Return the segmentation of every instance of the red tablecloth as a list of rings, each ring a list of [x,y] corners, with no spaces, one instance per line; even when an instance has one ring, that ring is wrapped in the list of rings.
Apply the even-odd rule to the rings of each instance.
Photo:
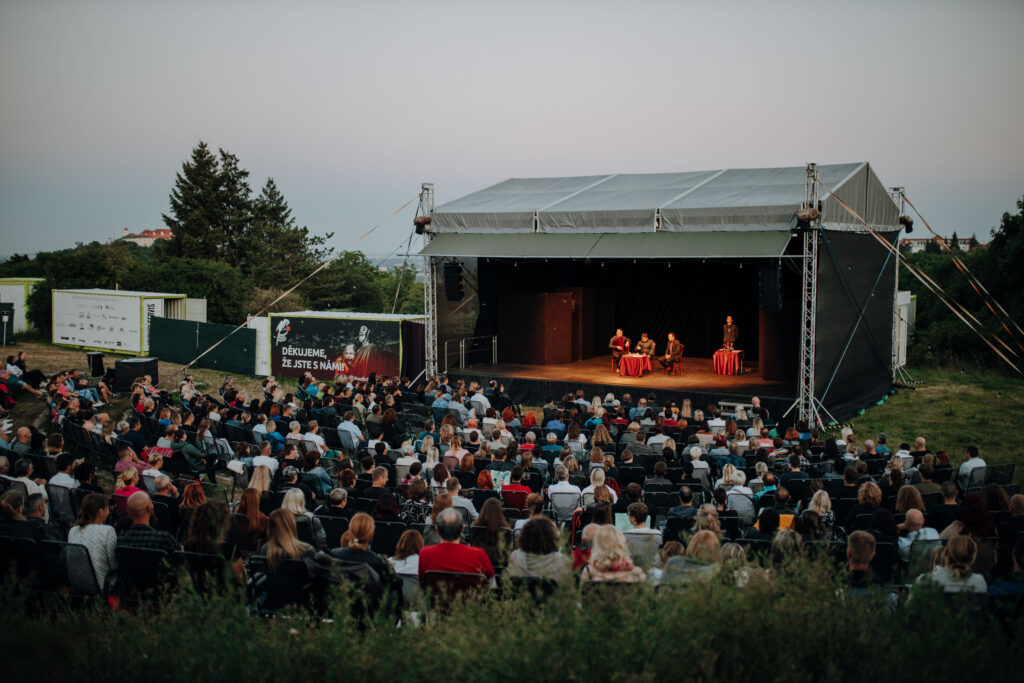
[[[742,367],[742,362],[745,353],[741,350],[735,350],[731,351],[724,349],[718,349],[713,356],[714,373],[718,374],[731,375],[738,374]]]
[[[644,354],[630,354],[621,356],[619,366],[621,375],[640,377],[646,372],[650,372],[652,368],[650,357]]]

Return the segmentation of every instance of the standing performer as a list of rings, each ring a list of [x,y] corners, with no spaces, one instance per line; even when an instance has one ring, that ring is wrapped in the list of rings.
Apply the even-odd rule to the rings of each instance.
[[[625,337],[621,328],[617,328],[615,334],[611,339],[608,346],[611,350],[611,355],[615,372],[619,374],[619,362],[622,354],[628,352],[631,342],[629,338]]]
[[[723,347],[731,350],[733,349],[738,338],[738,327],[733,323],[733,319],[730,314],[726,319],[726,323],[723,327]]]
[[[662,366],[666,371],[667,374],[671,374],[673,365],[681,363],[681,359],[683,350],[683,346],[675,337],[674,333],[668,333],[668,341],[665,355],[658,360]]]

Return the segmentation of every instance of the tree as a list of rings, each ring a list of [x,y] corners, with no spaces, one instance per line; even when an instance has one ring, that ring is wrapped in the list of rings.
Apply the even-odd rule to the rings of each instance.
[[[244,278],[238,270],[225,263],[204,259],[173,257],[163,259],[144,269],[138,269],[126,284],[126,288],[141,290],[183,293],[192,298],[205,298],[207,302],[207,316],[210,323],[240,324],[245,318],[248,298],[248,292]]]
[[[346,252],[341,253],[330,265],[307,282],[299,291],[303,292],[310,308],[317,310],[350,310],[360,312],[375,312],[390,311],[390,307],[386,308],[379,282],[381,278],[380,274],[361,252]]]
[[[926,243],[924,251],[929,254],[938,254],[942,252],[941,248],[937,240],[938,238],[930,240]]]
[[[952,251],[960,251],[960,245],[956,230],[952,234],[949,244],[949,249]]]
[[[388,313],[411,314],[424,314],[424,284],[416,280],[416,272],[414,268],[407,266],[402,267],[395,267],[389,271],[380,274],[379,284],[384,305],[384,312]]]
[[[219,148],[220,162],[220,170],[217,197],[223,211],[222,238],[218,259],[238,268],[241,262],[241,246],[245,241],[251,225],[253,208],[251,199],[252,191],[248,183],[249,172],[239,166],[238,157]]]
[[[174,186],[170,195],[170,214],[161,215],[165,224],[175,236],[163,246],[170,256],[189,256],[202,255],[213,258],[217,258],[225,238],[224,229],[226,212],[219,189],[221,182],[221,172],[220,163],[210,151],[206,143],[201,140],[192,151],[191,159],[183,163],[181,171],[177,173]]]
[[[330,255],[331,250],[325,247],[326,241],[334,236],[332,232],[324,236],[311,235],[306,227],[297,226],[287,202],[272,178],[268,178],[259,195],[252,203],[252,221],[247,235],[243,242],[242,270],[258,287],[271,288],[289,286],[310,272]]]
[[[979,243],[976,237],[976,233],[972,233],[968,243],[968,247],[969,251],[974,252],[979,247]]]

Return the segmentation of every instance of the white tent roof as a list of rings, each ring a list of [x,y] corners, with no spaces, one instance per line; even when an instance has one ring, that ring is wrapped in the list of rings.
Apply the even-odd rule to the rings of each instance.
[[[783,231],[795,226],[795,213],[804,199],[805,166],[783,168],[739,169],[653,174],[623,174],[554,178],[510,179],[435,208],[431,229],[436,233],[610,233],[712,231]],[[817,166],[820,180],[878,229],[892,229],[897,223],[897,208],[867,162]],[[858,230],[862,227],[836,201],[821,190],[824,226],[831,229]]]

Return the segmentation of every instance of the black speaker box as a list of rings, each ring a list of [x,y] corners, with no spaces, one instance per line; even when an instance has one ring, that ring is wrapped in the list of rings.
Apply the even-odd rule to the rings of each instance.
[[[104,361],[105,354],[102,352],[97,352],[87,352],[87,362],[91,378],[92,377],[101,377],[105,374]]]
[[[761,309],[767,312],[777,312],[781,310],[783,302],[783,295],[781,279],[781,264],[775,263],[761,263],[759,271],[759,304]]]
[[[149,375],[152,379],[153,384],[157,384],[159,380],[158,373],[158,359],[150,357],[118,360],[115,364],[114,391],[118,393],[126,393],[130,391],[131,385],[135,379],[144,375]]]
[[[461,263],[455,262],[449,262],[444,264],[444,278],[446,299],[449,301],[459,301],[464,297],[463,278],[463,268]]]

